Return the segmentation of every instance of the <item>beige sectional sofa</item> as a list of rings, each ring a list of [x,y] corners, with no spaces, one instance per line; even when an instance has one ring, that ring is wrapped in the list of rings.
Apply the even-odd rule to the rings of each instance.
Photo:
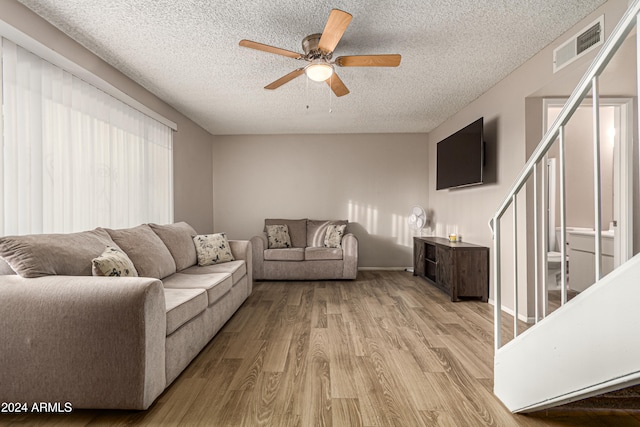
[[[251,241],[253,250],[253,276],[255,280],[310,280],[353,279],[357,278],[358,264],[358,241],[355,235],[349,232],[347,220],[279,219],[265,219],[265,226],[262,234],[252,237]],[[326,233],[331,227],[336,228],[344,225],[342,233],[336,241],[330,243]],[[289,240],[284,242],[280,235],[269,237],[269,231],[277,228],[286,229]]]
[[[0,402],[68,402],[74,408],[146,409],[177,377],[241,305],[252,291],[252,250],[250,241],[228,241],[234,261],[202,266],[197,265],[198,254],[193,239],[196,231],[186,223],[166,225],[146,224],[122,230],[98,229],[80,233],[1,237],[0,243],[0,291]],[[130,259],[140,277],[108,277],[92,276],[92,262],[107,246],[120,248]]]

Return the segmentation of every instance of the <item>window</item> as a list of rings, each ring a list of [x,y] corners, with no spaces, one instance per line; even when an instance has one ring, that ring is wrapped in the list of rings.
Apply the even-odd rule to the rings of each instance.
[[[2,39],[2,117],[0,147],[0,235],[39,233],[58,233],[80,231],[97,227],[125,228],[147,222],[168,223],[173,220],[172,129],[66,71],[46,61],[6,39]]]

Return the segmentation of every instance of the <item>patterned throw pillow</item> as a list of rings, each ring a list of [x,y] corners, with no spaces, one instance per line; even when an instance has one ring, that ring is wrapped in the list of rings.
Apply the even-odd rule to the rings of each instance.
[[[217,234],[202,235],[198,235],[193,238],[195,244],[197,257],[199,266],[203,266],[227,262],[234,260],[227,237],[224,233],[215,233]]]
[[[346,225],[328,225],[327,228],[324,242],[324,246],[330,248],[341,248],[341,242],[345,232]]]
[[[272,249],[279,248],[288,248],[292,247],[291,240],[288,229],[288,227],[285,223],[284,225],[266,225],[267,234],[268,240],[268,248]]]
[[[137,271],[134,265],[128,256],[119,248],[108,246],[100,256],[92,260],[92,275],[97,276],[138,277]]]

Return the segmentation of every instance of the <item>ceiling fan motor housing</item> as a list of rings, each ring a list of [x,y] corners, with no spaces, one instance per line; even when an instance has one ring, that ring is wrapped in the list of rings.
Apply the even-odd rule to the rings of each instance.
[[[303,39],[302,44],[303,51],[305,52],[304,58],[309,61],[317,59],[321,59],[330,60],[332,56],[332,52],[327,53],[322,51],[318,46],[322,33],[317,33],[309,35]]]

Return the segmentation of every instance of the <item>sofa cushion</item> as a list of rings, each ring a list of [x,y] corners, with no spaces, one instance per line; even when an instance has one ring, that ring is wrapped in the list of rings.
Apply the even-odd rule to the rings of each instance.
[[[340,249],[341,247],[342,239],[345,233],[346,225],[334,225],[332,224],[327,226],[327,230],[325,234],[324,246],[328,248],[336,248]]]
[[[291,248],[292,246],[290,236],[288,230],[288,226],[285,224],[280,224],[278,225],[266,225],[267,235],[268,248],[273,249]]]
[[[123,251],[117,247],[109,246],[105,250],[100,256],[92,260],[92,272],[94,276],[105,276],[128,277],[138,277],[138,274],[133,263]]]
[[[185,222],[179,222],[174,224],[161,225],[155,224],[149,224],[150,228],[156,233],[166,246],[173,257],[176,265],[176,271],[180,271],[197,263],[197,257],[193,237],[198,234],[190,225]]]
[[[343,250],[340,248],[322,248],[310,247],[305,249],[305,255],[304,253],[305,260],[339,260],[343,259]]]
[[[132,261],[140,277],[150,277],[162,279],[176,272],[176,265],[173,257],[164,243],[151,229],[146,223],[132,228],[114,230],[112,229],[106,229],[113,240],[129,257]]]
[[[308,247],[324,247],[325,238],[327,229],[329,225],[347,225],[349,221],[345,220],[308,220],[307,223],[306,234],[307,238],[306,245]]]
[[[265,226],[264,230],[266,233],[266,225],[280,225],[282,224],[287,225],[292,246],[298,248],[303,248],[307,246],[307,239],[306,235],[307,219],[290,220],[292,219],[265,219]]]
[[[232,288],[232,275],[228,273],[189,274],[176,273],[164,279],[163,284],[165,288],[180,289],[205,289],[207,293],[209,307],[216,302]]]
[[[194,318],[208,307],[208,298],[205,289],[200,288],[196,289],[187,289],[165,288],[166,324],[166,335],[168,336],[190,320]]]
[[[92,276],[92,259],[97,257],[104,251],[107,246],[117,246],[104,229],[96,229],[77,233],[28,235],[22,236],[8,236],[0,238],[0,257],[6,261],[16,273],[23,277],[37,277],[51,275]]]
[[[198,266],[204,266],[232,261],[234,260],[229,243],[225,234],[223,233],[214,233],[216,234],[198,235],[192,238],[195,245],[198,262]]]
[[[290,248],[288,249],[268,249],[264,250],[264,261],[303,261],[305,248]]]
[[[241,278],[247,274],[246,262],[243,260],[235,260],[230,262],[220,264],[216,264],[202,267],[198,266],[194,266],[180,272],[183,274],[199,274],[222,273],[231,273],[234,286]]]

